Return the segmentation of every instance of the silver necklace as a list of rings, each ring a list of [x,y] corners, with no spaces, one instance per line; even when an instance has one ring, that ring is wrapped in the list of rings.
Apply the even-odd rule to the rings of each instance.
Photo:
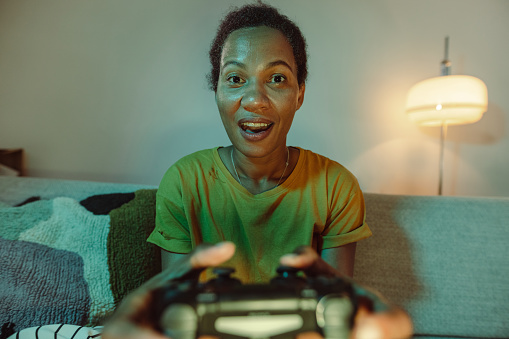
[[[277,187],[279,186],[284,175],[287,169],[289,162],[289,149],[287,146],[287,159],[286,163],[285,168],[277,184],[273,188]],[[245,187],[242,183],[242,181],[241,181],[237,171],[236,168],[233,158],[233,148],[232,146],[231,153],[231,159],[235,173],[240,184]]]

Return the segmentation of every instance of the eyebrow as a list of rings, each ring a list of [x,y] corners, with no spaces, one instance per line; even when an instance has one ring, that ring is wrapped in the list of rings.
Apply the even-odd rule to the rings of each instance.
[[[289,70],[293,72],[293,70],[291,66],[286,62],[282,60],[279,60],[271,62],[267,65],[266,69],[271,68],[277,66],[284,66],[288,68]]]
[[[269,69],[273,67],[280,66],[284,66],[288,68],[289,70],[293,72],[293,70],[291,66],[286,62],[282,60],[278,60],[268,63],[265,69]],[[233,60],[232,60],[225,62],[222,68],[226,68],[227,66],[232,65],[242,68],[246,68],[245,64],[241,62]]]
[[[223,64],[222,67],[223,68],[225,68],[230,65],[239,66],[237,67],[245,68],[245,64],[237,61],[235,61],[231,60],[233,61],[228,61]]]

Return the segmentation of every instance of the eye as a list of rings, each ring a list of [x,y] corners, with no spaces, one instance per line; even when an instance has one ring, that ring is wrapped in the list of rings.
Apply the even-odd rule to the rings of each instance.
[[[235,84],[233,85],[243,84],[245,82],[240,76],[236,75],[231,75],[226,78],[228,79],[226,79],[229,84]]]
[[[276,74],[272,76],[271,81],[272,82],[277,83],[281,83],[286,81],[286,77],[284,75],[278,74]]]

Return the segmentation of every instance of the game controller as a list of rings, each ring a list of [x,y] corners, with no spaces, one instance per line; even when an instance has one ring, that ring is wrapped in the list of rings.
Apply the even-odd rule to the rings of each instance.
[[[289,267],[279,267],[276,276],[267,284],[253,284],[245,285],[230,275],[235,271],[229,268],[217,268],[213,271],[218,277],[204,283],[198,283],[198,279],[187,279],[176,281],[157,291],[158,306],[154,310],[160,331],[172,339],[194,339],[205,334],[227,339],[248,338],[260,339],[266,338],[289,339],[300,333],[314,331],[319,333],[327,339],[346,339],[349,335],[357,308],[357,304],[352,285],[343,279],[326,277],[306,278],[299,276],[299,270]]]

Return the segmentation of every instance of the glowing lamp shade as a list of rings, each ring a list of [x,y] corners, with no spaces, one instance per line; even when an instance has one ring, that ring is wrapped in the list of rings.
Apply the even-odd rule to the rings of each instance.
[[[483,114],[487,109],[488,99],[487,88],[483,81],[475,77],[464,75],[448,75],[427,79],[418,83],[411,88],[408,94],[406,107],[406,111],[409,119],[417,124],[429,126],[439,126],[443,124],[449,125],[473,123],[481,119]]]

